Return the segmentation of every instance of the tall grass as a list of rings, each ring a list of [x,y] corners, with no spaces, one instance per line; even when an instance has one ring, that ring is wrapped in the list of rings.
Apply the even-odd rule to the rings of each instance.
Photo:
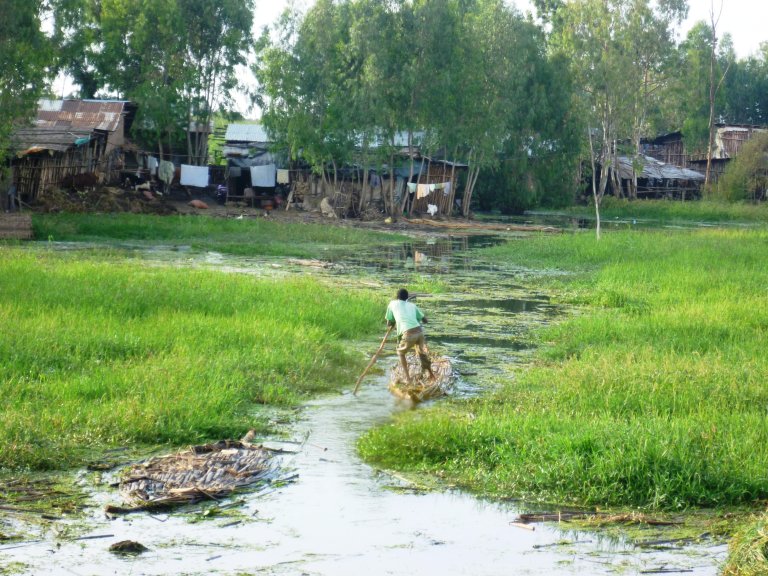
[[[74,255],[0,247],[0,359],[3,405],[0,411],[0,467],[46,469],[79,464],[87,449],[130,443],[186,443],[241,434],[250,427],[266,430],[266,417],[254,408],[260,404],[291,405],[308,394],[349,384],[362,359],[347,352],[346,340],[375,331],[379,324],[380,303],[366,293],[343,291],[311,279],[267,280],[219,272],[153,267],[96,253]]]
[[[544,345],[533,368],[510,376],[507,385],[493,397],[399,418],[397,424],[373,431],[359,444],[364,456],[382,465],[443,474],[464,485],[483,492],[582,504],[625,505],[664,509],[748,503],[768,497],[768,387],[764,386],[768,372],[768,249],[768,231],[707,231],[691,232],[621,232],[606,234],[598,244],[591,235],[542,236],[486,250],[487,256],[534,268],[556,268],[569,274],[542,274],[539,280],[582,307],[579,313],[539,334]]]
[[[710,199],[683,202],[668,200],[636,200],[630,201],[606,196],[601,204],[600,214],[603,219],[620,218],[634,218],[655,220],[665,222],[730,222],[761,223],[768,222],[768,204],[764,203],[756,204],[748,202],[729,202]],[[569,208],[567,212],[577,215],[594,217],[594,205]]]
[[[195,249],[213,250],[234,255],[261,255],[311,257],[321,256],[329,247],[365,245],[403,240],[400,236],[377,232],[356,230],[350,227],[308,223],[280,222],[262,218],[241,220],[184,215],[170,216],[144,215],[119,213],[115,214],[35,214],[33,220],[35,238],[42,240],[71,241],[122,241],[164,243],[174,245],[186,244]]]

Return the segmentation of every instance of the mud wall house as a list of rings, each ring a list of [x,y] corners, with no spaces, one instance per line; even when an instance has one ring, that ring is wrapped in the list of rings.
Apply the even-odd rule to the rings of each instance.
[[[116,178],[123,163],[123,150],[126,145],[125,132],[135,112],[135,107],[125,101],[81,100],[40,100],[36,117],[32,125],[15,130],[11,138],[12,157],[11,165],[20,200],[29,203],[35,201],[49,191],[64,186],[76,188],[88,187]]]

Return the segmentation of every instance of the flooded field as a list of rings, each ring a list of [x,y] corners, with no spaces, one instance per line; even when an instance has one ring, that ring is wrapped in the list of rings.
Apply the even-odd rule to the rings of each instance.
[[[684,573],[714,576],[727,551],[723,543],[705,537],[698,543],[681,545],[659,528],[647,528],[639,539],[608,538],[595,533],[571,531],[568,523],[530,525],[528,530],[514,523],[519,513],[533,509],[520,502],[488,502],[454,490],[431,492],[394,474],[373,470],[357,457],[354,443],[367,429],[387,422],[398,410],[430,410],[430,403],[417,407],[394,399],[386,389],[386,375],[380,372],[364,379],[359,396],[347,392],[309,402],[293,419],[283,415],[284,433],[268,443],[284,450],[281,481],[221,502],[201,504],[162,514],[139,513],[110,519],[103,514],[105,504],[118,502],[114,472],[80,471],[75,477],[85,494],[85,515],[75,520],[39,519],[32,525],[22,516],[1,516],[0,533],[25,533],[29,537],[0,546],[0,573],[97,575],[110,574],[260,574],[357,575],[362,573],[403,575],[600,574]],[[322,262],[234,258],[211,253],[199,254],[173,248],[139,253],[148,262],[210,267],[260,275],[315,274],[344,287],[364,286],[381,291],[382,312],[397,288],[416,277],[426,286],[440,286],[439,291],[415,290],[418,303],[429,317],[428,340],[433,350],[451,357],[460,373],[456,396],[479,394],[510,378],[513,370],[527,362],[533,349],[529,330],[569,313],[535,288],[536,271],[482,261],[470,249],[504,240],[491,236],[434,237],[352,254],[332,253]],[[149,549],[139,556],[116,557],[107,547],[122,540],[136,540]],[[377,364],[384,369],[394,363],[392,343]],[[354,347],[367,356],[376,349],[377,339]]]

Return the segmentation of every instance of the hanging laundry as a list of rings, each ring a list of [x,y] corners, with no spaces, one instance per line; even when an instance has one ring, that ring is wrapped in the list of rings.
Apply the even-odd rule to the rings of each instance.
[[[446,182],[444,188],[444,194],[445,196],[449,196],[451,191],[452,183],[449,181],[450,182]]]
[[[430,193],[430,185],[428,184],[418,184],[417,187],[417,191],[416,195],[417,199],[423,198],[427,197]]]
[[[262,166],[251,166],[250,170],[251,172],[251,178],[252,186],[257,187],[266,187],[271,188],[275,186],[276,180],[276,167],[274,163]]]
[[[434,185],[434,189],[437,190],[443,190],[445,186],[446,183],[435,183]]]
[[[285,169],[277,169],[277,184],[290,184],[290,175],[289,170]]]
[[[175,173],[175,167],[173,163],[166,160],[164,160],[159,163],[158,172],[158,178],[162,181],[169,186],[172,181]]]
[[[148,157],[147,162],[148,168],[151,175],[155,175],[157,174],[158,164],[158,159],[152,156]]]
[[[412,194],[417,191],[417,186],[419,186],[415,183],[410,183],[410,181],[407,185],[408,191]]]
[[[195,166],[182,164],[181,169],[180,184],[183,186],[188,186],[204,188],[208,186],[209,180],[209,170],[207,166]]]

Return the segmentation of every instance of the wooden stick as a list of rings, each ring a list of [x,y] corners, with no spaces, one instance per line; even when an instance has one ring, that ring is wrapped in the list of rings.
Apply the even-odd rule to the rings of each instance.
[[[394,327],[394,325],[390,325],[388,328],[379,348],[374,354],[369,363],[363,372],[358,379],[356,383],[353,395],[357,395],[358,390],[361,382],[364,377],[375,362],[379,354],[383,349],[386,343],[387,338]]]

